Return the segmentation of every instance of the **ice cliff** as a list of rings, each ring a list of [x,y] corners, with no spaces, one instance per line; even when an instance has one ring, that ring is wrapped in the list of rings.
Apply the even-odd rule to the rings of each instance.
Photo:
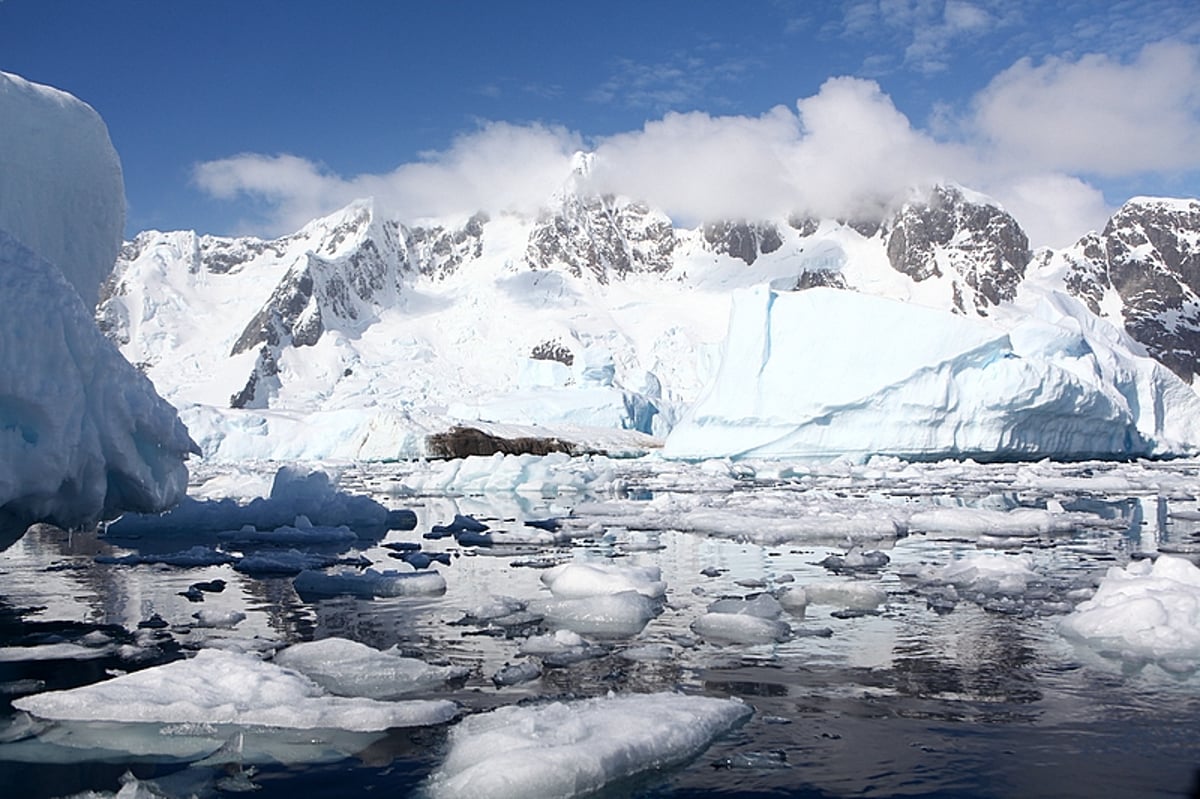
[[[762,286],[736,295],[720,368],[711,386],[668,437],[664,454],[674,457],[863,457],[878,453],[913,458],[969,457],[978,459],[1119,458],[1169,454],[1200,440],[1200,402],[1187,386],[1154,360],[1131,351],[1121,337],[1064,294],[1030,300],[1021,315],[1011,313],[994,322],[831,288],[781,293]]]

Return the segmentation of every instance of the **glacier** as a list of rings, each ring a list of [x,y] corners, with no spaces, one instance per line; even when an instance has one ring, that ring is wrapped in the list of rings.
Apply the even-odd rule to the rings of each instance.
[[[783,293],[763,286],[741,292],[735,297],[720,367],[712,384],[669,435],[663,452],[667,457],[698,459],[718,457],[861,458],[882,454],[907,458],[1042,459],[1131,458],[1189,451],[1200,438],[1200,403],[1190,389],[1156,362],[1123,346],[1118,336],[1102,337],[1098,319],[1089,327],[1064,309],[1077,302],[1060,295],[1056,305],[1030,302],[1025,313],[996,314],[990,322],[917,305],[826,287]]]
[[[196,450],[174,408],[159,397],[149,379],[134,369],[97,327],[90,308],[120,246],[124,209],[120,166],[99,116],[89,106],[62,92],[0,72],[0,342],[0,521],[18,531],[37,520],[68,527],[82,526],[126,511],[155,512],[177,503],[187,490],[186,457]]]

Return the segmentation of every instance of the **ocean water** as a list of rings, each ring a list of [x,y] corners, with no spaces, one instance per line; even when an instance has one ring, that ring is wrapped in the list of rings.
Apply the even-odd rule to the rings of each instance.
[[[876,537],[863,546],[888,555],[879,568],[835,572],[824,560],[848,549],[828,535],[766,543],[749,528],[717,535],[679,530],[659,521],[639,530],[646,507],[669,508],[674,476],[632,463],[620,477],[618,493],[519,497],[398,494],[396,466],[357,467],[343,473],[343,486],[417,512],[417,527],[341,550],[385,568],[396,562],[386,545],[404,541],[450,557],[443,596],[372,598],[300,596],[288,576],[248,577],[226,565],[191,568],[97,564],[95,556],[184,550],[179,541],[112,539],[102,533],[33,528],[0,555],[0,763],[6,796],[43,797],[117,791],[126,772],[166,796],[216,796],[249,788],[259,797],[415,796],[444,757],[449,724],[343,739],[332,733],[246,730],[247,740],[285,739],[291,756],[233,768],[106,748],[103,729],[84,746],[85,733],[56,727],[28,730],[10,704],[15,696],[82,685],[187,655],[199,646],[252,642],[263,647],[337,636],[470,670],[467,677],[426,695],[457,701],[468,714],[510,704],[631,692],[672,691],[741,699],[755,710],[750,720],[688,763],[613,785],[603,795],[662,797],[873,796],[1002,797],[1191,796],[1200,788],[1200,675],[1098,652],[1059,633],[1064,610],[1111,567],[1166,551],[1194,557],[1200,546],[1196,495],[1200,464],[1043,466],[1047,485],[1041,490],[1008,466],[973,466],[950,480],[944,467],[908,467],[895,479],[852,470],[835,476],[707,481],[702,475],[679,487],[680,494],[739,492],[749,508],[759,496],[772,513],[818,513],[824,491],[830,503],[998,509],[1060,507],[1085,513],[1097,523],[1040,534],[987,538],[969,530]],[[543,595],[540,566],[586,556],[660,566],[669,591],[662,612],[634,634],[587,636],[603,654],[559,667],[547,664],[538,680],[500,688],[490,679],[505,664],[519,661],[523,638],[552,629],[537,619],[510,628],[464,622],[465,613],[494,595],[529,600]],[[778,643],[719,644],[691,630],[709,602],[826,581],[878,587],[887,599],[874,610],[810,604],[803,616],[784,615],[795,635]],[[592,514],[596,523],[569,543],[537,547],[468,547],[424,534],[464,511],[499,528],[515,519]],[[1025,557],[1039,577],[1022,591],[1008,594],[960,592],[955,602],[917,577],[921,569],[980,552]],[[82,657],[22,658],[7,647],[95,641],[97,631],[110,643]],[[202,608],[247,614],[232,630],[197,629],[192,614]],[[646,643],[670,647],[669,659],[635,662],[621,652]],[[183,595],[192,584],[220,579],[227,587],[195,603]],[[804,504],[780,502],[780,490],[804,497]],[[157,615],[164,626],[142,626]]]

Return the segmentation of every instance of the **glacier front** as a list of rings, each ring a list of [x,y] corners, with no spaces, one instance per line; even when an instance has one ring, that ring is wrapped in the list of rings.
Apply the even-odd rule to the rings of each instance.
[[[1130,341],[1085,312],[1077,301],[1063,295],[1025,296],[1007,313],[998,307],[992,319],[971,318],[908,303],[825,287],[782,293],[762,286],[736,294],[720,367],[712,383],[667,439],[663,455],[678,458],[740,457],[861,458],[879,454],[915,459],[966,457],[981,459],[1068,459],[1158,456],[1192,452],[1200,438],[1200,402],[1189,388]]]
[[[35,520],[76,527],[128,510],[150,512],[166,509],[183,497],[187,482],[186,457],[196,450],[174,408],[161,399],[148,379],[131,366],[96,326],[91,311],[101,280],[113,264],[120,244],[125,209],[120,167],[102,121],[93,109],[68,94],[0,73],[0,523],[17,531]]]

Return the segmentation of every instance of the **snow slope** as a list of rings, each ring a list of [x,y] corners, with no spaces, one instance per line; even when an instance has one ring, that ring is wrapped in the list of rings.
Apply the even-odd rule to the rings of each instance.
[[[91,108],[61,92],[0,73],[0,513],[0,520],[21,530],[31,521],[48,521],[65,526],[81,525],[128,510],[154,513],[176,503],[186,490],[187,472],[183,462],[194,447],[174,408],[158,397],[150,381],[130,365],[97,327],[90,312],[100,281],[110,269],[120,242],[124,203],[119,166],[102,122]]]

